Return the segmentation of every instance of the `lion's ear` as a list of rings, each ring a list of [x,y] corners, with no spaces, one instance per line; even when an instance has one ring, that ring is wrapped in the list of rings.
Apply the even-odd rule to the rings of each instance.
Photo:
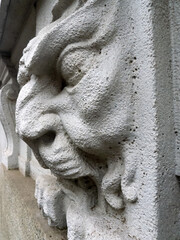
[[[60,18],[64,19],[65,18],[72,14],[75,11],[80,7],[84,5],[83,4],[88,0],[58,0],[55,4],[52,11],[53,19],[53,21],[55,21]]]

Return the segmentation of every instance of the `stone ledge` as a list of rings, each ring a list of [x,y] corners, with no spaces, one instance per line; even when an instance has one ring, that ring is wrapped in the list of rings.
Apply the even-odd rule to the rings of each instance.
[[[18,170],[14,170],[8,171],[0,164],[0,220],[0,239],[3,240],[62,240],[66,240],[66,231],[61,231],[55,228],[49,227],[46,219],[44,219],[40,211],[37,206],[36,200],[34,197],[35,182],[29,177],[23,177]]]

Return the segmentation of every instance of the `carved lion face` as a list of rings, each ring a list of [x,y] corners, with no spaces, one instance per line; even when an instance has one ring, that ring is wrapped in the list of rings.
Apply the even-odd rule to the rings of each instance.
[[[54,22],[46,27],[33,39],[28,44],[20,61],[18,80],[22,87],[17,102],[17,109],[16,113],[17,129],[21,137],[30,145],[41,164],[49,168],[56,174],[68,178],[75,178],[80,176],[96,174],[96,166],[101,162],[106,162],[107,157],[113,155],[118,152],[122,140],[128,137],[128,132],[131,116],[130,112],[131,102],[131,84],[126,69],[127,62],[123,60],[130,54],[130,49],[122,36],[128,33],[129,24],[124,24],[125,15],[121,18],[123,11],[120,7],[120,1],[116,0],[88,0],[86,1],[71,1],[68,5],[64,3],[56,9],[56,15],[59,8],[60,16]]]

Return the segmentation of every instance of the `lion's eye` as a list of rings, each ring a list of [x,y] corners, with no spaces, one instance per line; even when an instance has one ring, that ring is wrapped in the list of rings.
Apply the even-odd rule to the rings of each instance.
[[[91,67],[93,65],[94,61],[95,52],[91,50],[79,49],[77,50],[76,48],[76,50],[65,53],[62,57],[61,55],[57,63],[57,71],[65,81],[66,85],[71,86],[75,86],[82,78],[88,71]]]

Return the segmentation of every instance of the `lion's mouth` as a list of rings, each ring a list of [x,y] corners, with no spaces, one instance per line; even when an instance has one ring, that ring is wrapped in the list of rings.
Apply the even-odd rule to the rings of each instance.
[[[66,178],[76,178],[82,175],[84,171],[84,164],[80,158],[77,147],[75,147],[67,134],[64,129],[61,129],[61,131],[57,130],[57,131],[51,129],[46,131],[43,129],[39,134],[36,139],[34,139],[32,145],[30,141],[26,141],[34,151],[34,153],[38,161],[41,165],[43,167],[51,170],[53,174]]]
[[[48,132],[43,136],[42,141],[44,145],[49,145],[53,143],[55,139],[56,135],[56,132],[51,130],[51,131]]]

